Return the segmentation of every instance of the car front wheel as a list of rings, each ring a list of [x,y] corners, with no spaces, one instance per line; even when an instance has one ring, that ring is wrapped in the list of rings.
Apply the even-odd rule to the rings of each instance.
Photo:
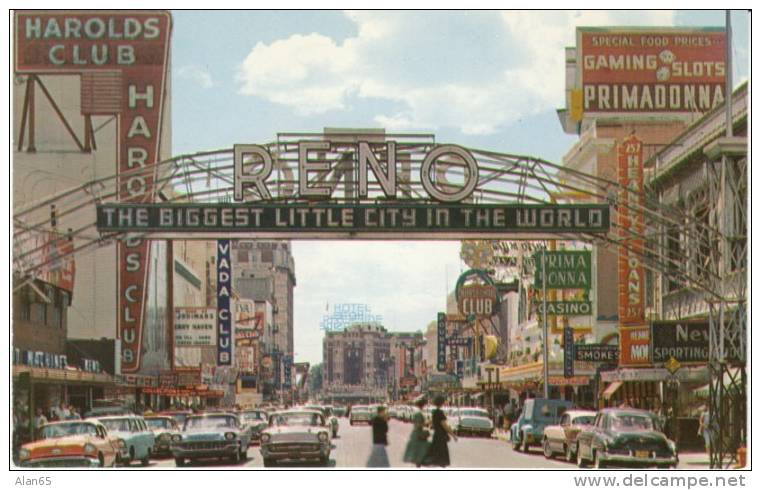
[[[274,460],[273,460],[269,458],[264,458],[263,462],[263,466],[266,467],[270,467],[274,466]]]
[[[595,451],[593,454],[594,468],[599,469],[605,468],[605,463],[602,459],[599,454],[599,451]]]
[[[548,438],[544,438],[543,445],[543,449],[544,455],[546,459],[552,459],[553,457],[553,452],[550,445]]]
[[[574,462],[574,456],[571,445],[567,443],[564,447],[565,458],[567,462]]]
[[[183,458],[175,458],[175,464],[177,467],[181,467],[185,466],[185,459]]]
[[[582,455],[580,446],[577,445],[576,452],[576,462],[578,467],[580,468],[584,468],[585,464]]]
[[[522,437],[522,446],[521,450],[525,453],[529,453],[529,444],[527,434],[524,433]]]

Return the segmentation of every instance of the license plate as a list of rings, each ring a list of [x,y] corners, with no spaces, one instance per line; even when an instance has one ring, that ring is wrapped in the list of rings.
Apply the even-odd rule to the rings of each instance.
[[[635,457],[640,458],[649,458],[650,456],[650,455],[649,451],[635,451]]]

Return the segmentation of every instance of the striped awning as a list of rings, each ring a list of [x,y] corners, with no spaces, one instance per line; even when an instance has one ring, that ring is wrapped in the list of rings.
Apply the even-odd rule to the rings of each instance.
[[[614,381],[604,390],[603,394],[603,398],[607,400],[609,400],[615,393],[623,384],[623,382],[619,381]]]

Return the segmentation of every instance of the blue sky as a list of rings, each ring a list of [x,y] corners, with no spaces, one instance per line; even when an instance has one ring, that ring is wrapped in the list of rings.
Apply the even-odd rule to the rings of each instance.
[[[274,140],[277,132],[320,131],[325,127],[384,127],[388,130],[435,133],[437,141],[509,153],[530,155],[557,162],[576,139],[562,132],[555,110],[564,104],[564,47],[575,44],[575,27],[600,25],[685,26],[724,26],[724,11],[645,11],[457,12],[225,11],[173,11],[172,66],[172,132],[173,154],[230,147],[235,143],[262,143]],[[297,360],[313,362],[321,361],[321,335],[319,324],[327,303],[369,303],[392,330],[422,330],[445,305],[445,291],[453,286],[461,269],[458,257],[459,243],[391,242],[295,242],[294,247],[298,283],[295,293],[295,338]],[[748,76],[748,14],[739,10],[732,15],[736,83]]]

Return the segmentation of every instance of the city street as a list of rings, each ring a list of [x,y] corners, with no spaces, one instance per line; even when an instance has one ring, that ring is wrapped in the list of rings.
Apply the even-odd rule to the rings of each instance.
[[[461,437],[457,442],[451,441],[449,445],[452,468],[531,468],[576,469],[575,465],[562,461],[545,459],[539,448],[533,448],[531,454],[526,454],[515,451],[504,441],[496,439]],[[331,453],[331,467],[365,467],[371,448],[371,429],[366,425],[350,426],[347,418],[340,418],[339,437],[333,441],[334,447]],[[412,425],[392,419],[389,423],[389,438],[388,454],[391,465],[396,468],[412,468],[412,465],[402,462],[404,450]],[[239,467],[252,468],[263,468],[262,461],[258,447],[253,447],[248,450],[249,460],[239,463]],[[188,467],[215,466],[228,466],[230,462],[209,460],[192,463]],[[169,458],[151,461],[150,467],[174,467],[174,459]],[[700,469],[706,467],[684,461],[680,463],[679,469]],[[141,469],[136,463],[132,468]],[[305,465],[283,465],[293,467]]]

